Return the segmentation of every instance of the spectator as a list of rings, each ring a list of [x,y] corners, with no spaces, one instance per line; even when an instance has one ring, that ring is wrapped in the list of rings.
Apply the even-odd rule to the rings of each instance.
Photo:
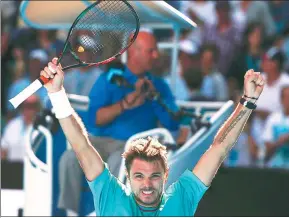
[[[266,114],[280,110],[282,108],[281,106],[280,95],[281,91],[281,87],[289,83],[289,77],[286,72],[283,71],[283,66],[285,59],[285,57],[282,51],[272,47],[266,53],[263,58],[262,64],[262,68],[265,75],[264,76],[266,83],[262,94],[257,102],[257,111],[267,111]],[[267,100],[270,99],[270,101]]]
[[[9,84],[11,84],[13,77],[11,72],[11,68],[9,64],[9,63],[13,57],[11,50],[9,48],[11,44],[10,33],[8,32],[3,32],[3,24],[1,27],[1,75],[1,116],[6,115],[7,111],[7,103],[8,101],[7,96]]]
[[[35,80],[39,77],[39,73],[47,63],[48,59],[47,53],[41,49],[37,49],[30,52],[29,56],[28,69],[28,73],[22,78],[16,81],[12,84],[10,86],[8,90],[8,99],[10,99],[14,97],[33,82]],[[45,106],[46,102],[46,98],[47,94],[46,93],[46,89],[42,88],[35,93],[35,94],[39,96],[40,99],[45,99],[43,100],[42,101],[42,106]],[[10,103],[8,101],[8,110],[12,115],[14,111],[15,111]]]
[[[206,25],[203,32],[202,41],[202,45],[207,44],[215,44],[219,51],[219,56],[218,61],[215,67],[225,76],[227,75],[235,54],[238,50],[241,42],[241,30],[233,21],[231,15],[231,7],[229,1],[218,1],[215,5],[216,12],[218,21],[214,24],[210,25]]]
[[[13,1],[3,1],[1,5],[1,18],[3,22],[3,24],[2,22],[4,32],[9,32],[14,29],[15,24],[15,20],[17,9],[17,3]]]
[[[289,70],[289,24],[288,24],[283,33],[283,39],[282,50],[284,53],[286,57],[286,62],[284,67],[286,70],[288,74]]]
[[[183,72],[192,67],[196,65],[198,65],[198,47],[192,41],[188,40],[182,40],[179,45],[179,55],[176,78],[175,77],[173,82],[170,74],[166,79],[166,80],[172,87],[172,83],[176,84],[175,85],[173,91],[174,89],[174,94],[177,100],[188,100],[189,96],[189,91],[186,85],[185,81],[183,77]]]
[[[271,15],[272,15],[275,24],[276,32],[277,34],[281,34],[284,30],[289,19],[289,12],[288,14],[289,8],[289,3],[288,1],[278,0],[273,0],[268,2]]]
[[[262,94],[256,103],[257,105],[252,122],[252,129],[251,134],[257,145],[260,154],[263,153],[262,149],[266,149],[262,137],[260,137],[263,133],[263,128],[265,124],[265,121],[270,113],[276,112],[282,109],[281,100],[280,102],[281,88],[285,85],[289,85],[289,76],[284,72],[282,72],[284,60],[284,56],[282,52],[274,47],[270,48],[264,56],[262,63],[262,67],[264,74],[265,86]],[[261,155],[260,159],[263,159],[263,155]]]
[[[216,23],[216,14],[214,4],[216,4],[212,1],[196,0],[194,1],[181,1],[181,4],[180,11],[196,23],[199,26],[196,28],[191,29],[193,30],[186,31],[186,39],[190,40],[200,46],[201,42],[201,36],[203,29],[205,25],[212,24]]]
[[[55,56],[58,56],[62,50],[64,45],[64,42],[58,39],[57,36],[57,30],[37,30],[36,33],[36,40],[35,49],[38,48],[44,49],[47,53],[50,59]]]
[[[212,1],[198,0],[194,0],[196,1],[182,1],[180,11],[188,17],[192,19],[194,21],[199,24],[212,24],[216,23],[216,14],[214,6],[215,3]]]
[[[272,35],[273,37],[276,32],[276,30],[273,18],[270,12],[270,10],[267,2],[263,1],[241,0],[238,8],[237,6],[233,14],[234,18],[241,28],[245,28],[249,23],[260,23],[264,29],[266,37],[271,37]]]
[[[217,101],[224,101],[228,100],[228,94],[227,85],[224,77],[216,68],[216,64],[218,60],[218,50],[216,46],[212,44],[213,45],[204,45],[201,50],[201,68],[203,75],[203,79],[201,89],[201,93],[208,98]]]
[[[271,113],[266,122],[263,138],[266,146],[266,158],[268,161],[268,166],[273,167],[284,168],[289,169],[289,84],[281,89],[281,96],[282,110]]]
[[[25,53],[24,49],[20,46],[15,46],[12,51],[14,60],[13,63],[14,66],[13,71],[13,81],[17,81],[17,80],[22,78],[24,75],[26,69],[25,60]]]
[[[184,72],[184,79],[189,90],[189,96],[188,100],[191,101],[212,101],[212,99],[206,96],[201,92],[201,88],[203,80],[203,76],[202,71],[200,68],[196,67],[192,68],[190,68],[185,71]]]
[[[128,61],[124,70],[120,69],[112,69],[108,72],[101,75],[98,79],[93,87],[89,96],[90,100],[89,113],[89,125],[97,131],[93,133],[99,137],[91,137],[93,146],[97,148],[101,155],[108,164],[114,175],[118,176],[118,169],[122,159],[113,159],[110,163],[109,155],[116,157],[115,153],[121,154],[124,148],[125,142],[128,138],[137,133],[158,127],[159,123],[170,130],[176,132],[179,128],[179,123],[173,120],[171,117],[157,101],[147,99],[148,94],[147,90],[151,91],[156,90],[161,93],[162,98],[171,110],[177,110],[173,96],[167,84],[162,79],[154,77],[149,72],[153,66],[154,61],[158,58],[158,51],[155,38],[151,33],[142,31],[141,30],[136,41],[128,50]],[[67,209],[69,213],[74,212],[78,213],[78,207],[81,190],[82,172],[74,152],[70,150],[64,153],[60,161],[60,197],[58,207]],[[124,79],[130,84],[135,86],[135,90],[131,88],[121,87],[111,82],[110,78],[113,72],[121,73]],[[178,143],[186,138],[180,133]],[[143,88],[145,83],[148,88]]]
[[[165,77],[170,76],[171,62],[171,57],[169,53],[165,51],[162,52],[161,51],[158,59],[159,60],[155,62],[152,71],[151,69],[151,73],[155,76],[160,77]]]
[[[40,103],[38,97],[33,95],[26,99],[20,106],[20,116],[18,116],[9,121],[3,132],[3,136],[1,140],[1,159],[6,159],[12,162],[22,162],[25,154],[26,140],[26,133],[29,126],[32,125],[34,119],[36,115],[40,110]]]
[[[72,94],[88,96],[91,90],[91,89],[95,82],[102,72],[100,68],[92,67],[80,67],[82,68],[78,68],[72,69],[73,70],[67,72],[66,79],[64,83],[64,87],[67,93]],[[80,45],[84,47],[84,52],[80,53],[78,53],[79,58],[82,60],[89,60],[89,56],[91,51],[85,45],[81,40],[79,40],[80,44]]]
[[[230,82],[235,84],[233,90],[237,89],[242,91],[244,73],[249,69],[254,69],[254,71],[261,72],[261,58],[263,54],[263,50],[262,46],[264,41],[263,29],[261,25],[256,23],[249,24],[244,32],[243,39],[243,45],[238,53],[235,58],[230,68],[228,75]]]

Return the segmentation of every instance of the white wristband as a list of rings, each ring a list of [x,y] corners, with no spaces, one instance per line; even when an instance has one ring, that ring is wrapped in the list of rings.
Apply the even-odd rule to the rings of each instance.
[[[65,118],[73,114],[74,110],[71,106],[65,91],[63,87],[60,91],[52,93],[48,93],[48,95],[51,101],[56,118],[59,119]]]

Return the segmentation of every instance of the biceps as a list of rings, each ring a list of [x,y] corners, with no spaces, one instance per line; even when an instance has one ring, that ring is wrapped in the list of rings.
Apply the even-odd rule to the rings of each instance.
[[[89,181],[93,181],[95,179],[102,173],[104,169],[103,162],[100,156],[96,150],[91,146],[88,146],[76,154],[79,161],[81,167],[86,177]]]

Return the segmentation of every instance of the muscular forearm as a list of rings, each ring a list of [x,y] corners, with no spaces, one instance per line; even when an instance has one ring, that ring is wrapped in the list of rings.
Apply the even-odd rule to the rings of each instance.
[[[103,170],[103,162],[99,154],[91,144],[88,138],[88,135],[84,126],[80,118],[79,118],[76,113],[68,117],[63,119],[59,119],[60,124],[64,132],[66,137],[70,143],[78,159],[87,179],[92,180],[96,178]]]
[[[241,132],[244,127],[246,122],[250,115],[252,110],[249,109],[240,104],[238,105],[233,113],[224,124],[220,129],[217,134],[212,145],[206,153],[202,156],[200,160],[195,167],[193,171],[201,180],[204,184],[208,186],[211,182],[215,175],[222,162],[238,138]]]
[[[114,104],[109,106],[105,107],[102,108],[97,111],[96,120],[96,124],[102,126],[102,125],[106,125],[113,121],[114,119],[122,113],[122,108],[120,102],[118,102]]]
[[[233,113],[229,118],[224,124],[218,132],[214,140],[213,145],[213,146],[216,145],[220,146],[223,151],[223,155],[227,155],[227,154],[230,150],[237,140],[245,125],[247,120],[251,114],[252,110],[249,109],[240,104],[238,104],[238,105]]]
[[[248,70],[244,77],[244,97],[247,98],[247,102],[243,97],[232,114],[222,126],[216,135],[213,142],[212,146],[205,153],[195,167],[193,171],[198,178],[206,185],[210,185],[211,182],[223,161],[237,140],[245,126],[246,123],[253,110],[248,108],[257,108],[254,104],[260,95],[263,89],[264,85],[264,81],[262,77],[259,72],[255,72],[252,70]],[[248,100],[248,99],[255,99],[254,101]],[[247,107],[243,106],[242,104],[246,105]]]

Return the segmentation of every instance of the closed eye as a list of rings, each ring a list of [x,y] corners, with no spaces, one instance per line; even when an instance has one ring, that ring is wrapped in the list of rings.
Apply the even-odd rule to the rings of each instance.
[[[142,176],[144,175],[138,174],[134,176],[136,177],[135,178],[139,179],[144,177]]]
[[[160,178],[160,175],[158,174],[154,174],[156,175],[152,175],[151,178],[155,179]]]

